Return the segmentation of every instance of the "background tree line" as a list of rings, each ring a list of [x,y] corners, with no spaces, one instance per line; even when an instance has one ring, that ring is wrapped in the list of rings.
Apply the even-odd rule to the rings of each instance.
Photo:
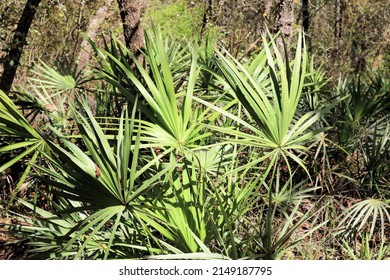
[[[125,1],[103,0],[96,1],[88,0],[69,1],[65,0],[31,0],[27,1],[5,0],[0,3],[1,66],[0,72],[3,76],[2,89],[8,89],[12,72],[19,65],[18,79],[23,80],[27,72],[39,58],[47,62],[63,63],[77,60],[73,58],[87,59],[82,34],[86,34],[94,37],[109,32],[122,35],[121,15],[119,11],[126,5],[132,5],[133,9],[129,16],[141,17],[143,26],[150,26],[152,22],[161,25],[164,30],[174,36],[198,38],[204,35],[206,30],[215,30],[228,49],[237,55],[252,51],[258,46],[260,36],[267,28],[274,33],[280,31],[288,42],[292,33],[301,28],[305,31],[310,51],[318,56],[330,74],[337,76],[341,73],[361,73],[372,68],[388,68],[390,57],[390,17],[387,12],[387,1],[337,0],[304,0],[300,1],[286,0],[206,0],[200,1],[178,0],[137,0]],[[17,58],[18,51],[24,46],[24,50],[20,62]],[[3,70],[6,66],[8,74],[4,75]]]

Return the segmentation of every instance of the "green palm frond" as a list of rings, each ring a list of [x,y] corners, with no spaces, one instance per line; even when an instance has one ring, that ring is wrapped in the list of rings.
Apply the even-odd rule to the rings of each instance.
[[[353,246],[350,246],[346,240],[343,240],[344,247],[349,257],[353,260],[388,260],[390,257],[390,247],[385,239],[381,241],[379,247],[373,247],[370,243],[370,239],[369,234],[364,234],[360,246],[355,242]]]
[[[322,129],[311,130],[312,125],[322,116],[319,111],[308,112],[297,119],[296,113],[297,107],[302,94],[307,66],[307,56],[302,35],[300,34],[298,40],[295,57],[293,61],[284,60],[274,41],[269,42],[263,36],[263,45],[264,49],[255,60],[263,67],[263,73],[252,64],[248,68],[240,63],[228,54],[226,56],[217,50],[215,60],[220,70],[238,99],[245,109],[253,124],[216,106],[198,98],[194,99],[233,120],[249,133],[225,127],[207,126],[217,131],[235,137],[235,141],[230,136],[228,142],[236,141],[244,145],[258,147],[267,151],[267,155],[262,159],[273,158],[275,163],[279,157],[287,161],[289,168],[288,159],[293,160],[308,172],[303,162],[297,155],[306,150],[304,144],[312,140]],[[257,164],[260,160],[252,164]]]
[[[179,50],[174,51],[167,51],[160,32],[154,29],[152,33],[147,31],[145,41],[145,57],[149,68],[144,67],[120,41],[113,39],[111,50],[97,51],[101,59],[111,61],[105,64],[104,76],[106,80],[119,90],[121,94],[127,98],[130,103],[134,103],[137,98],[135,92],[137,92],[147,104],[147,106],[140,106],[147,120],[144,120],[146,140],[155,143],[156,147],[166,149],[172,148],[180,150],[184,147],[196,147],[200,141],[210,135],[202,133],[204,129],[200,124],[208,117],[207,110],[203,112],[194,109],[193,99],[196,84],[200,71],[197,52],[193,51],[191,56],[186,55],[184,60],[179,56],[184,52]],[[121,57],[130,57],[137,70],[138,75],[132,69],[130,63]],[[182,74],[185,68],[188,73],[188,79],[183,79]],[[133,92],[128,89],[135,88]]]
[[[73,70],[68,67],[59,67],[56,69],[48,65],[44,61],[39,61],[39,63],[32,72],[37,76],[34,78],[30,78],[29,80],[42,88],[44,88],[48,91],[58,94],[65,92],[69,93],[74,91],[83,83],[88,79],[82,76],[82,73],[77,73],[76,70]]]
[[[71,258],[85,258],[85,253],[99,243],[102,247],[100,255],[107,258],[113,253],[112,249],[116,242],[125,243],[125,232],[136,230],[142,233],[142,221],[139,216],[143,215],[145,200],[143,195],[151,189],[165,173],[172,168],[169,166],[145,178],[144,173],[158,162],[159,158],[154,159],[143,166],[139,166],[140,132],[138,127],[134,125],[136,108],[130,118],[125,108],[122,115],[115,144],[107,139],[102,129],[92,115],[88,105],[82,104],[83,112],[74,112],[86,151],[81,150],[78,146],[66,139],[61,139],[61,144],[55,143],[47,139],[44,139],[52,152],[44,154],[49,163],[47,167],[34,165],[41,175],[36,176],[48,185],[54,187],[53,192],[57,197],[78,203],[70,207],[57,209],[56,219],[61,220],[70,215],[81,215],[85,217],[68,227],[66,232],[58,233],[47,242],[56,242],[60,239],[62,245],[53,249],[52,253],[56,252],[60,255],[67,252],[73,252]],[[130,217],[132,227],[124,232],[122,225]],[[39,211],[38,214],[47,225],[46,212]],[[110,224],[110,231],[105,231],[101,229]],[[148,233],[146,232],[139,235],[147,239]],[[40,233],[38,227],[34,233]],[[37,246],[42,243],[33,243]]]
[[[22,160],[27,159],[26,167],[19,180],[11,196],[8,201],[9,206],[14,200],[19,190],[29,174],[33,165],[40,154],[40,151],[44,149],[45,143],[41,135],[28,121],[19,110],[8,96],[2,91],[0,91],[0,155],[6,155],[11,153],[15,153],[9,160],[4,156],[7,160],[0,165],[0,174]]]
[[[381,199],[369,198],[361,201],[352,206],[349,210],[343,213],[344,217],[340,222],[340,227],[343,229],[337,233],[347,235],[353,234],[355,235],[362,231],[364,232],[368,232],[369,234],[368,238],[371,238],[378,229],[383,239],[385,236],[385,232],[386,226],[390,221],[390,205],[388,201]]]

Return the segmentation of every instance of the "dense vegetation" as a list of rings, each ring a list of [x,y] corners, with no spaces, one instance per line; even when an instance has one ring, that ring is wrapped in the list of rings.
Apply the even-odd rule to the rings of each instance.
[[[10,93],[0,92],[0,172],[2,220],[0,233],[8,237],[9,244],[18,244],[26,249],[24,259],[107,259],[130,258],[177,259],[390,259],[389,229],[390,217],[390,81],[384,65],[381,71],[361,72],[331,81],[335,70],[328,64],[319,68],[319,58],[310,52],[317,42],[311,37],[309,47],[304,33],[296,29],[288,43],[283,45],[282,35],[264,30],[255,47],[223,43],[227,39],[220,33],[227,25],[217,28],[205,27],[201,35],[191,28],[190,20],[199,20],[202,26],[202,13],[192,6],[193,12],[184,11],[183,25],[172,24],[176,36],[170,36],[169,23],[151,7],[144,19],[145,27],[152,18],[162,26],[146,28],[143,60],[137,58],[114,32],[88,42],[92,59],[87,67],[79,68],[77,58],[58,55],[59,64],[40,61],[14,83],[18,86]],[[177,6],[167,5],[165,11],[168,16],[184,9],[185,1],[177,1]],[[352,73],[357,69],[344,66],[336,71]]]

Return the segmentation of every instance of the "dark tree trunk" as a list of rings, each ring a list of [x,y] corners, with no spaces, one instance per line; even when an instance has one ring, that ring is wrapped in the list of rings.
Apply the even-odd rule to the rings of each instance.
[[[202,23],[201,31],[201,35],[203,35],[206,29],[208,22],[209,24],[210,19],[212,16],[212,6],[213,8],[212,0],[207,0],[207,8],[205,10],[203,14]]]
[[[311,43],[309,30],[310,26],[310,15],[309,0],[302,0],[302,11],[301,9],[302,15],[302,27],[304,32],[306,36],[306,40],[309,53],[311,50]]]
[[[335,0],[334,13],[335,13],[334,30],[334,39],[333,54],[333,58],[336,59],[339,57],[340,53],[340,45],[341,35],[342,7],[342,0]]]
[[[118,4],[119,4],[120,14],[123,26],[124,37],[126,45],[136,57],[140,60],[142,60],[141,51],[144,47],[144,39],[143,30],[140,23],[141,7],[142,9],[140,0],[117,0]]]
[[[0,83],[0,89],[5,92],[9,92],[12,86],[20,60],[23,49],[26,44],[26,38],[37,9],[41,1],[42,0],[28,0],[26,4],[21,17],[17,25],[11,45],[10,49],[7,55],[4,60],[3,71]]]
[[[308,32],[310,25],[310,13],[309,4],[309,0],[302,0],[302,23],[303,29],[305,33],[309,33]]]

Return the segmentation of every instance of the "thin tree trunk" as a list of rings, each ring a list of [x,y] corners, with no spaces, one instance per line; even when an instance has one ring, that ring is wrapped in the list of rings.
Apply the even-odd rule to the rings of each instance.
[[[104,21],[108,14],[109,8],[112,4],[112,0],[106,0],[103,5],[97,11],[93,18],[89,24],[86,35],[89,38],[93,41],[96,37],[100,24]],[[78,71],[80,71],[84,68],[85,68],[88,63],[90,59],[90,54],[92,50],[92,48],[90,44],[85,40],[84,39],[81,46],[80,55],[79,53]]]
[[[21,17],[17,25],[11,45],[11,47],[7,55],[4,60],[3,71],[0,83],[0,89],[6,92],[10,91],[13,83],[20,60],[23,49],[26,44],[26,38],[37,9],[41,1],[42,0],[28,0],[25,6]]]
[[[284,53],[284,47],[283,40],[287,47],[290,44],[292,36],[292,31],[294,19],[294,0],[279,0],[275,7],[275,17],[276,19],[274,25],[274,33],[279,32],[280,30],[281,37],[277,38],[276,42],[281,52]]]
[[[140,23],[141,7],[142,9],[140,0],[117,0],[118,4],[119,4],[120,14],[123,26],[124,37],[126,45],[137,58],[142,61],[141,50],[144,49],[144,39],[143,30]]]
[[[294,14],[294,1],[292,0],[282,0],[278,3],[277,14],[276,27],[281,33],[284,37],[284,39],[287,45],[290,43],[292,35],[293,22]]]
[[[333,55],[334,59],[337,59],[339,56],[340,48],[341,30],[342,10],[342,0],[335,0],[335,4],[334,11],[335,15],[334,30],[334,38]]]
[[[273,8],[276,3],[275,4],[275,0],[267,0],[264,7],[264,16],[266,19],[274,17],[273,16]],[[270,20],[266,20],[269,22],[270,22]]]
[[[269,25],[268,27],[272,34],[277,34],[279,31],[282,37],[277,38],[277,44],[281,52],[284,52],[283,41],[288,45],[291,41],[293,24],[294,20],[294,0],[267,0],[264,7],[264,15]]]

